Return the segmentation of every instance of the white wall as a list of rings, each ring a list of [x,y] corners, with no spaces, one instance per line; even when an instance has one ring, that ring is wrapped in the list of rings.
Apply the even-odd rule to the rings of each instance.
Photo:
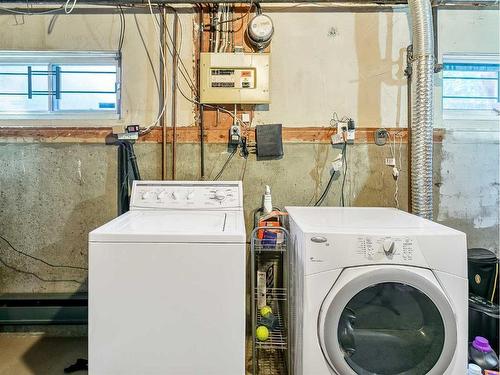
[[[403,73],[405,66],[405,51],[410,39],[406,12],[363,13],[321,12],[274,12],[270,13],[275,25],[275,33],[272,44],[271,77],[271,103],[268,110],[260,111],[256,114],[256,120],[261,123],[282,123],[286,126],[323,126],[328,125],[333,113],[337,112],[340,117],[344,115],[354,118],[359,126],[390,127],[406,125],[406,80]]]

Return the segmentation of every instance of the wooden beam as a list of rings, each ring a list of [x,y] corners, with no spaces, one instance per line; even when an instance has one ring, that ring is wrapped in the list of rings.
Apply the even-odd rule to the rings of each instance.
[[[111,135],[111,128],[103,128],[33,127],[0,127],[0,143],[85,143],[104,144],[106,137]],[[332,127],[283,127],[283,142],[288,143],[330,143],[331,136],[336,132]],[[205,129],[205,142],[213,144],[223,144],[228,142],[228,128],[224,126],[212,126]],[[196,143],[200,142],[199,128],[195,126],[177,127],[177,143]],[[374,143],[374,133],[377,128],[367,127],[356,129],[356,144],[369,144]],[[139,138],[138,143],[162,143],[162,131],[160,127]],[[403,144],[407,142],[407,128],[386,128],[391,135],[397,134],[401,135]],[[441,143],[444,136],[444,129],[434,129],[434,143]],[[254,142],[254,129],[246,131],[250,142]],[[170,131],[166,142],[172,143],[172,136]]]

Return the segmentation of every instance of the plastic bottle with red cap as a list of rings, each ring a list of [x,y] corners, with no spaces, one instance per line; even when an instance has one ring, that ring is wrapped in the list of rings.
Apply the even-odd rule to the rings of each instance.
[[[484,370],[488,370],[497,369],[499,364],[498,355],[494,352],[486,338],[477,335],[469,347],[469,360],[474,363],[480,367]]]

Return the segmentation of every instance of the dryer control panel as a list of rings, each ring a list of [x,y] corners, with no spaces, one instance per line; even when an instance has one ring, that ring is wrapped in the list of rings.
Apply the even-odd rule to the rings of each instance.
[[[358,237],[357,242],[357,253],[367,259],[376,261],[384,259],[397,260],[402,262],[411,261],[413,260],[413,255],[417,246],[415,240],[406,236],[391,237],[393,236],[377,237],[372,236],[368,237],[362,236],[364,237]]]
[[[134,181],[131,197],[130,206],[130,210],[151,209],[196,209],[200,210],[221,209],[242,209],[242,193],[241,182],[172,181]]]

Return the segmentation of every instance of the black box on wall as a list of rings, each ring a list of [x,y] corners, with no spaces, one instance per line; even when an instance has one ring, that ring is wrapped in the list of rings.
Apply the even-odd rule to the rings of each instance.
[[[267,124],[265,125],[257,125],[255,130],[256,146],[257,159],[260,160],[281,159],[284,154],[283,150],[282,135],[282,124]]]

